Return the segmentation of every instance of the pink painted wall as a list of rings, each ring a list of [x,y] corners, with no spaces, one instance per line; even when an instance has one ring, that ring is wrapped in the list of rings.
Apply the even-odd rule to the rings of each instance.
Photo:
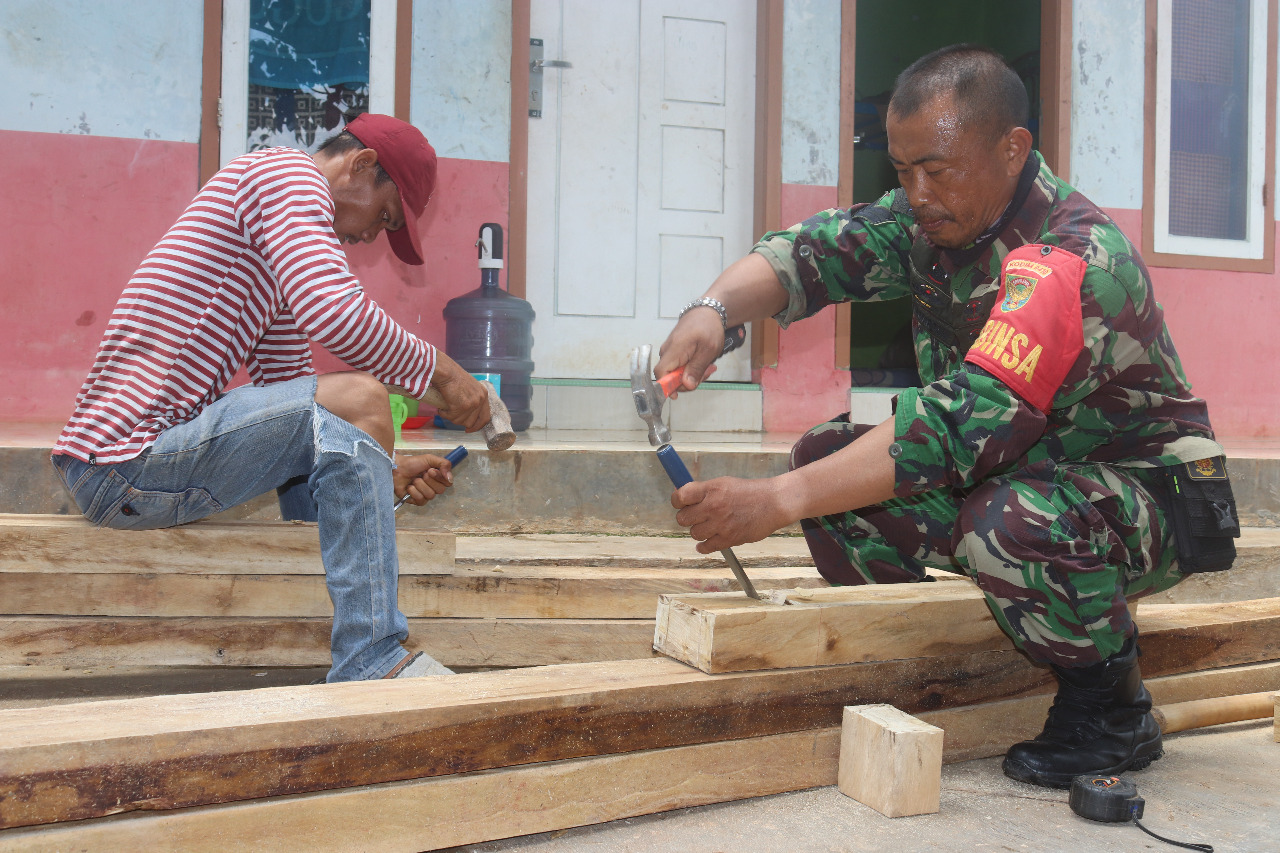
[[[835,318],[833,310],[825,310],[780,332],[777,367],[760,369],[758,381],[763,387],[763,425],[767,431],[802,432],[849,409],[850,372],[835,368]],[[836,187],[783,184],[781,192],[781,221],[785,227],[800,222],[816,212],[833,207],[837,202]]]
[[[0,419],[12,421],[63,421],[72,412],[75,396],[91,365],[102,334],[121,289],[144,256],[185,207],[193,194],[197,173],[197,145],[188,143],[0,130],[0,147],[7,153],[0,161],[0,185],[5,186],[5,203],[0,206],[0,273],[4,293],[0,324]]]
[[[1151,267],[1150,271],[1156,296],[1165,309],[1166,322],[1195,393],[1208,402],[1211,422],[1220,438],[1280,437],[1280,383],[1273,373],[1280,360],[1280,270],[1271,274]],[[1139,243],[1142,233],[1142,210],[1110,209],[1106,211],[1132,240]],[[1277,228],[1277,257],[1280,257],[1280,232]]]
[[[6,203],[0,206],[0,266],[4,298],[0,321],[0,421],[62,421],[68,416],[120,291],[144,256],[178,216],[195,193],[198,171],[196,144],[95,136],[0,131],[0,144],[8,154],[0,163],[0,184],[6,187]],[[385,241],[349,249],[353,268],[372,297],[411,332],[443,345],[444,327],[441,312],[447,300],[479,286],[474,243],[481,222],[495,221],[507,227],[508,167],[505,163],[442,159],[439,164],[439,187],[423,221],[423,243],[429,262],[414,269],[395,261]],[[318,371],[344,369],[340,361],[320,352],[316,361]]]

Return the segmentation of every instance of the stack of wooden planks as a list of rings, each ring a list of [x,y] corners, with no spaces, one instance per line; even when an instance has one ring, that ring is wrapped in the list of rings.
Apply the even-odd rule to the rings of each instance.
[[[62,516],[0,515],[0,665],[228,667],[311,667],[328,665],[331,605],[326,591],[315,525],[278,522],[206,522],[157,531],[118,531],[94,528],[82,519]],[[635,537],[481,537],[459,541],[450,533],[401,528],[397,533],[401,565],[400,604],[410,621],[410,647],[428,650],[449,667],[514,667],[651,657],[655,600],[659,593],[735,590],[737,585],[721,558],[697,555],[690,540]],[[743,550],[755,584],[763,589],[826,585],[809,563],[802,539]]]
[[[1005,643],[974,631],[960,648],[940,647],[872,660],[835,635],[852,618],[872,633],[925,633],[917,624],[961,625],[976,612],[962,584],[920,584],[909,599],[890,604],[877,590],[842,590],[839,602],[744,605],[771,618],[770,638],[792,636],[809,659],[801,667],[776,659],[770,668],[709,673],[669,658],[552,666],[411,680],[162,697],[0,711],[0,850],[96,849],[221,850],[239,846],[260,850],[425,850],[835,782],[842,708],[853,704],[888,703],[945,729],[948,759],[995,754],[1039,727],[1052,685],[1050,677]],[[1159,703],[1280,687],[1280,598],[1231,604],[1163,605],[1141,614],[1144,672]],[[825,632],[836,660],[813,660],[808,634]],[[694,619],[701,601],[712,602],[718,618],[730,596],[679,596]],[[713,629],[705,659],[716,661],[718,638]],[[778,620],[798,619],[790,631]]]
[[[909,586],[831,589],[795,558],[800,541],[743,549],[752,579],[770,600],[746,599],[718,560],[693,554],[687,540],[580,537],[499,537],[457,540],[448,535],[408,529],[400,532],[401,599],[417,643],[453,666],[518,666],[526,668],[410,680],[159,696],[0,711],[0,852],[87,849],[324,851],[433,849],[835,783],[844,706],[887,703],[945,730],[944,761],[995,755],[1040,729],[1053,679],[1013,649],[972,584],[962,578]],[[0,517],[0,664],[100,665],[311,666],[328,663],[328,604],[313,526],[275,523],[204,524],[147,533],[103,531],[60,517]],[[1146,605],[1139,611],[1145,676],[1158,704],[1280,689],[1280,598],[1221,603]]]

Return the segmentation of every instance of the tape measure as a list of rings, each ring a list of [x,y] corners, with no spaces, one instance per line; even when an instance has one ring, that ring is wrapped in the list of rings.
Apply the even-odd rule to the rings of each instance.
[[[1128,822],[1143,816],[1145,801],[1139,796],[1135,785],[1116,776],[1080,776],[1073,780],[1069,795],[1069,804],[1073,812],[1087,819],[1100,822]]]
[[[1068,802],[1073,812],[1080,816],[1097,822],[1132,823],[1149,835],[1174,846],[1209,853],[1214,853],[1210,845],[1179,842],[1156,834],[1141,824],[1139,820],[1143,815],[1145,802],[1138,794],[1135,784],[1116,776],[1079,776],[1074,779],[1070,789]]]

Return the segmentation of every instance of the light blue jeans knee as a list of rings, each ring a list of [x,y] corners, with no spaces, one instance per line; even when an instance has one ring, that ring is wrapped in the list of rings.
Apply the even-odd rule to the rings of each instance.
[[[165,430],[145,454],[123,463],[94,465],[61,455],[53,457],[54,467],[83,513],[94,524],[120,529],[158,529],[194,521],[277,488],[284,518],[317,521],[327,586],[335,610],[331,638],[332,663],[327,682],[380,678],[406,655],[401,644],[407,637],[407,621],[397,606],[398,563],[395,549],[392,462],[371,436],[315,403],[316,378],[306,377],[262,387],[242,387],[227,393],[191,421]]]

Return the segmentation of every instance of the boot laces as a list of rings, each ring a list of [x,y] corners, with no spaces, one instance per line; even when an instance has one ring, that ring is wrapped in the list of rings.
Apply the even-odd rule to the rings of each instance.
[[[1083,697],[1077,696],[1066,697],[1058,695],[1049,711],[1047,721],[1041,734],[1036,740],[1046,740],[1072,744],[1078,744],[1097,740],[1106,734],[1101,722],[1108,709],[1104,702],[1086,702]]]

